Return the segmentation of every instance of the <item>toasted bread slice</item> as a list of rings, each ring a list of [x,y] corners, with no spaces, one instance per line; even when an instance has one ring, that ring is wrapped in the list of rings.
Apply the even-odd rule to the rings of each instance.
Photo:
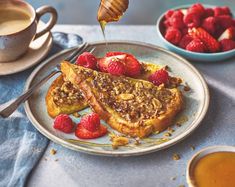
[[[78,111],[83,109],[88,106],[80,90],[75,88],[70,82],[64,80],[63,76],[61,75],[55,79],[49,88],[49,89],[46,96],[46,102],[48,113],[52,118],[53,118],[62,113],[65,114],[71,114]]]
[[[66,83],[65,82],[62,75],[60,76],[54,80],[50,86],[47,92],[46,101],[47,110],[49,115],[53,118],[63,113],[67,114],[71,114],[75,112],[77,112],[83,109],[88,105],[83,97],[76,97],[76,99],[71,102],[67,101],[67,97],[62,97],[62,94],[54,94],[58,91],[57,90],[61,91],[62,86]],[[159,66],[154,64],[144,63],[142,63],[143,70],[141,74],[138,78],[139,79],[147,80],[150,75],[155,72],[162,67]],[[73,87],[73,89],[75,93],[79,93],[78,96],[81,96],[81,91],[78,89]],[[59,102],[59,101],[63,101],[64,102]],[[70,104],[68,105],[69,102]]]
[[[145,137],[155,131],[162,131],[172,124],[172,121],[176,115],[183,107],[183,98],[181,92],[176,88],[168,89],[163,86],[158,87],[147,81],[121,76],[119,77],[104,73],[99,72],[79,66],[73,65],[67,62],[63,62],[61,65],[61,69],[66,79],[72,83],[76,87],[81,90],[89,106],[105,121],[113,128],[122,133],[134,137]]]

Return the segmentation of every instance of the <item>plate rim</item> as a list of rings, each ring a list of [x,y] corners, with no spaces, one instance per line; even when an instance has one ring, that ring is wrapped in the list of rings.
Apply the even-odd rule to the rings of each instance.
[[[44,43],[44,45],[47,41],[48,43],[48,48],[41,57],[36,60],[32,63],[29,63],[31,64],[27,66],[23,66],[23,67],[11,72],[3,73],[5,72],[0,72],[0,76],[3,76],[15,74],[26,70],[36,65],[47,56],[51,49],[53,44],[52,32],[50,31],[49,31],[46,33],[44,34],[48,34],[47,38]],[[46,23],[44,23],[44,22],[40,20],[40,24],[41,23],[46,25]],[[7,63],[9,62],[4,62]],[[10,61],[9,63],[11,63]]]
[[[73,150],[95,155],[110,156],[136,156],[150,153],[165,149],[183,140],[191,134],[198,127],[208,111],[210,98],[209,91],[207,84],[204,78],[198,70],[188,61],[182,57],[176,54],[156,45],[143,42],[136,41],[118,40],[109,40],[108,43],[115,44],[119,44],[136,45],[149,48],[155,50],[159,50],[179,59],[180,61],[191,69],[199,79],[201,83],[204,93],[204,100],[203,105],[198,117],[191,123],[190,127],[183,132],[175,138],[161,144],[148,147],[141,150],[128,150],[124,152],[115,152],[104,150],[95,150],[70,143],[62,139],[51,133],[44,128],[40,124],[34,117],[29,105],[28,101],[25,102],[24,107],[26,114],[34,127],[42,134],[52,141],[63,146]],[[24,87],[24,91],[28,89],[37,74],[44,66],[60,56],[74,50],[74,48],[66,49],[59,52],[49,58],[39,65],[31,74],[28,78]],[[106,41],[99,41],[97,42],[90,42],[91,45],[104,45]]]

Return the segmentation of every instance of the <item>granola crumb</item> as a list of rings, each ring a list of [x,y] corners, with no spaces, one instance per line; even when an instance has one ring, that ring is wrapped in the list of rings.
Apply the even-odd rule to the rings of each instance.
[[[169,132],[165,132],[167,133],[164,133],[164,136],[169,137],[173,135]]]
[[[176,180],[176,177],[172,177],[169,179],[173,180]]]
[[[112,143],[112,147],[113,149],[117,149],[119,146],[124,146],[128,144],[129,143],[129,139],[126,137],[119,135],[118,135],[114,133],[111,133],[109,134],[110,140]]]
[[[45,161],[47,161],[47,158],[44,158]]]
[[[140,144],[140,138],[135,138],[135,143],[133,144],[138,145]]]
[[[195,150],[195,147],[194,146],[190,146],[191,150]]]
[[[73,116],[79,118],[77,117],[81,117],[81,116],[78,112],[76,112],[72,114]]]
[[[173,160],[180,160],[180,155],[176,153],[174,153],[172,157]]]
[[[51,155],[54,155],[58,152],[54,149],[51,149],[50,152]]]
[[[57,160],[59,159],[55,159],[55,162],[59,161]]]

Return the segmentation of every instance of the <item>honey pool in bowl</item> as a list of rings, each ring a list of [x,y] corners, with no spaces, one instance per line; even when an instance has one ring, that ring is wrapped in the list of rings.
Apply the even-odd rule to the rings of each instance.
[[[235,187],[235,151],[224,150],[224,149],[216,151],[216,147],[214,151],[212,150],[214,149],[210,148],[200,152],[193,157],[189,164],[187,176],[188,180],[188,183],[190,187]],[[235,149],[234,146],[233,149]]]

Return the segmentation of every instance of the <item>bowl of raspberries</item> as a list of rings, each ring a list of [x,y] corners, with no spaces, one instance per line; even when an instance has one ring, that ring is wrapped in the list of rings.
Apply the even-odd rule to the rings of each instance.
[[[229,7],[225,6],[219,7],[220,6],[203,5],[199,3],[195,3],[197,4],[183,6],[171,9],[161,15],[157,22],[157,31],[160,38],[165,47],[169,48],[168,49],[181,55],[188,59],[199,61],[222,61],[229,58],[235,56],[235,20],[233,16]]]

